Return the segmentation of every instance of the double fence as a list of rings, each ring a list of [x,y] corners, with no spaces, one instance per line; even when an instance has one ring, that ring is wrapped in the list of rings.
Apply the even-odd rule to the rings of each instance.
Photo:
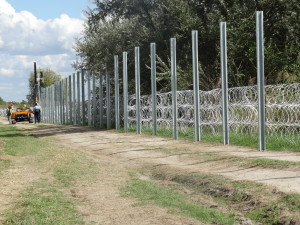
[[[151,67],[151,95],[140,96],[140,48],[135,46],[135,92],[132,96],[128,94],[127,52],[123,52],[122,59],[122,86],[123,93],[120,93],[119,56],[114,56],[114,75],[104,74],[82,70],[42,90],[40,99],[43,109],[43,121],[50,123],[96,126],[107,129],[122,129],[126,132],[131,128],[135,128],[139,135],[143,129],[152,129],[153,135],[157,135],[158,128],[168,129],[172,131],[174,139],[178,139],[178,131],[185,132],[193,131],[195,141],[201,141],[202,133],[222,133],[224,144],[229,144],[229,132],[243,132],[257,134],[259,141],[259,150],[265,150],[265,134],[272,135],[283,135],[292,138],[299,130],[300,125],[299,118],[299,84],[272,86],[264,86],[263,29],[263,13],[258,11],[256,16],[257,52],[257,78],[258,82],[256,86],[232,88],[228,89],[227,78],[227,63],[226,22],[220,22],[221,71],[222,83],[222,89],[217,89],[205,92],[199,90],[198,57],[198,31],[192,31],[193,79],[193,90],[177,91],[176,56],[176,38],[170,38],[171,76],[172,91],[167,93],[157,93],[156,86],[156,43],[150,43]]]

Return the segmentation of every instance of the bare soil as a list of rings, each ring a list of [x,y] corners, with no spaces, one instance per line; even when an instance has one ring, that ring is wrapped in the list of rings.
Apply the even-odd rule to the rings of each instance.
[[[62,146],[82,152],[91,160],[101,165],[101,169],[95,178],[93,182],[77,186],[69,190],[69,194],[82,202],[77,206],[87,224],[190,224],[202,224],[198,221],[181,216],[169,214],[167,210],[156,206],[149,205],[137,206],[137,201],[120,196],[119,188],[129,178],[128,171],[147,165],[151,165],[156,167],[165,166],[190,172],[204,172],[214,174],[220,174],[233,180],[249,180],[258,182],[268,185],[272,189],[288,193],[293,192],[300,193],[300,170],[296,167],[281,169],[264,169],[255,167],[245,168],[234,166],[226,161],[218,160],[209,160],[191,156],[200,153],[217,154],[221,157],[265,158],[298,162],[300,161],[300,153],[288,152],[274,152],[268,151],[262,152],[252,149],[234,146],[225,146],[217,144],[196,143],[180,140],[175,140],[153,136],[139,135],[132,133],[119,133],[115,131],[100,130],[95,128],[72,126],[65,126],[44,124],[44,126],[37,126],[33,124],[18,123],[16,126],[21,129],[28,129],[39,138],[51,137]],[[0,195],[0,224],[3,214],[13,202],[16,196],[30,183],[45,175],[34,171],[28,164],[25,168],[22,162],[25,158],[12,157],[16,165],[1,176]],[[177,154],[158,151],[160,149],[183,149],[187,152]]]

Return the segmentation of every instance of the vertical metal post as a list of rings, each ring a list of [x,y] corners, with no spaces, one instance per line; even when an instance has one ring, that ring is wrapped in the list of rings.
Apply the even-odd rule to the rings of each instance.
[[[93,125],[95,128],[96,124],[96,113],[97,109],[96,104],[96,82],[95,73],[93,73],[92,76],[92,89],[93,95],[92,93],[93,107]]]
[[[69,77],[69,121],[71,125],[73,121],[73,112],[72,108],[73,110],[72,105],[73,107],[72,102],[72,85],[71,74]]]
[[[60,83],[60,96],[59,94],[60,98],[60,123],[63,124],[63,80],[61,80]]]
[[[128,132],[128,83],[127,66],[127,52],[123,52],[123,89],[124,107],[124,132]]]
[[[54,116],[53,120],[54,118],[54,123],[59,123],[57,122],[58,114],[57,100],[58,88],[58,82],[56,82],[54,86],[53,96],[54,100],[54,109],[55,113]]]
[[[80,73],[78,70],[77,75],[77,117],[76,115],[77,119],[77,123],[79,126],[81,122],[80,111]]]
[[[116,130],[119,130],[120,128],[120,118],[119,114],[120,112],[119,95],[119,76],[118,59],[118,55],[115,55],[114,58],[114,63],[115,81],[115,122]]]
[[[75,73],[73,73],[72,80],[72,89],[73,95],[72,93],[73,101],[73,107],[72,112],[73,110],[73,116],[72,120],[74,125],[78,123],[75,122],[77,121],[76,114],[76,96],[75,81]]]
[[[102,128],[103,130],[104,126],[103,110],[103,88],[102,84],[103,82],[103,78],[100,72],[99,88],[99,99],[100,103],[99,101],[100,118],[100,128]]]
[[[176,59],[176,38],[171,38],[170,40],[171,58],[171,75],[172,93],[172,111],[173,129],[173,137],[176,141],[178,138],[177,119],[177,84]]]
[[[258,124],[259,134],[259,150],[263,152],[266,148],[265,141],[265,101],[264,72],[264,45],[263,41],[264,37],[263,28],[263,13],[262,11],[258,11],[257,13],[256,11],[256,37],[257,59],[257,72],[258,100],[258,114],[259,120]]]
[[[107,73],[107,70],[106,72],[106,93],[107,109],[107,129],[111,129],[111,109],[110,94],[110,77]]]
[[[87,74],[88,78],[87,83],[88,81],[88,101],[87,105],[88,111],[88,126],[91,126],[91,73],[90,70]]]
[[[151,79],[152,105],[152,115],[153,131],[153,135],[157,135],[157,109],[156,88],[156,43],[152,43],[150,44],[151,58]]]
[[[229,144],[229,137],[228,116],[228,83],[227,62],[227,37],[226,26],[226,22],[220,22],[220,36],[221,60],[221,68],[222,88],[222,109],[223,125],[222,129],[223,133],[223,144],[225,145]]]
[[[67,125],[68,121],[69,112],[69,108],[68,103],[69,105],[68,98],[68,91],[69,93],[68,88],[68,77],[66,77],[65,80],[65,122]]]
[[[81,98],[82,96],[82,125],[85,126],[86,119],[85,116],[85,86],[84,82],[85,84],[84,80],[85,70],[82,70],[81,75],[81,82],[82,94]]]
[[[62,82],[62,124],[65,124],[65,117],[66,113],[64,112],[66,112],[65,107],[65,92],[66,94],[65,89],[65,87],[66,79],[63,79]]]
[[[195,142],[199,142],[201,140],[200,127],[200,108],[199,89],[199,73],[198,50],[198,31],[194,30],[192,32],[192,45],[193,65],[193,81],[194,101],[194,140]]]
[[[139,47],[135,47],[135,71],[136,95],[136,130],[137,134],[141,134],[141,112],[140,95],[140,52]]]

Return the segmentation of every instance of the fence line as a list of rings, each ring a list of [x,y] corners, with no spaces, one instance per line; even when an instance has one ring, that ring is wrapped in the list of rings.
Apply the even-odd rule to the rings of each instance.
[[[176,70],[176,38],[170,38],[171,52],[171,77],[172,91],[167,93],[157,93],[156,86],[156,43],[150,43],[151,70],[151,95],[140,96],[140,75],[139,48],[135,47],[135,68],[136,94],[128,96],[127,52],[123,52],[123,95],[119,96],[118,56],[114,56],[114,79],[110,78],[109,74],[95,76],[93,72],[93,86],[91,91],[90,84],[90,76],[91,72],[83,70],[77,73],[77,83],[74,76],[69,78],[69,84],[73,81],[73,87],[69,85],[69,92],[64,90],[65,88],[61,81],[44,90],[41,101],[44,109],[49,108],[49,114],[45,113],[43,119],[47,122],[77,124],[93,126],[110,129],[112,124],[119,131],[121,122],[126,133],[130,127],[136,127],[137,133],[141,133],[142,129],[151,128],[155,136],[159,128],[170,129],[173,133],[174,140],[178,138],[178,129],[182,132],[189,132],[190,128],[194,128],[194,141],[200,141],[202,134],[213,133],[223,133],[223,144],[229,144],[229,131],[237,133],[242,132],[258,134],[259,150],[265,150],[265,131],[269,135],[283,135],[292,139],[300,129],[300,106],[299,102],[300,84],[264,86],[263,33],[263,17],[262,12],[257,12],[256,20],[257,26],[256,32],[257,44],[258,86],[228,88],[227,79],[227,63],[226,22],[220,22],[221,71],[222,79],[222,88],[204,92],[199,90],[198,51],[198,31],[192,31],[193,76],[193,91],[177,91]],[[114,96],[110,96],[110,84],[114,84]],[[85,97],[86,90],[85,81],[88,85],[88,101]],[[295,95],[298,96],[292,101],[285,101]],[[288,96],[282,97],[283,92],[293,94]],[[113,111],[110,106],[114,105]],[[72,111],[72,104],[75,112]]]

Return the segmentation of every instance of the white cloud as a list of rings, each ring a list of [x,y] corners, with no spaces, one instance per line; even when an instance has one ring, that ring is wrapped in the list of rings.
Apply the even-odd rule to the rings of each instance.
[[[37,18],[31,13],[27,11],[16,12],[14,8],[5,0],[0,0],[0,82],[1,86],[0,96],[6,100],[5,96],[10,96],[12,95],[2,91],[10,88],[4,86],[3,82],[8,83],[10,78],[14,84],[18,83],[23,83],[23,96],[16,97],[19,101],[25,99],[28,91],[24,84],[28,85],[28,79],[30,74],[33,70],[33,62],[37,62],[37,67],[51,69],[60,74],[64,74],[73,72],[73,68],[71,68],[71,64],[75,59],[75,53],[72,47],[74,44],[74,39],[79,36],[83,29],[83,21],[78,19],[70,18],[68,15],[64,14],[57,18],[48,20],[42,20]],[[17,99],[12,100],[17,101]]]
[[[0,74],[4,75],[2,76],[7,76],[8,77],[13,75],[14,73],[14,71],[10,69],[8,69],[0,68]]]

